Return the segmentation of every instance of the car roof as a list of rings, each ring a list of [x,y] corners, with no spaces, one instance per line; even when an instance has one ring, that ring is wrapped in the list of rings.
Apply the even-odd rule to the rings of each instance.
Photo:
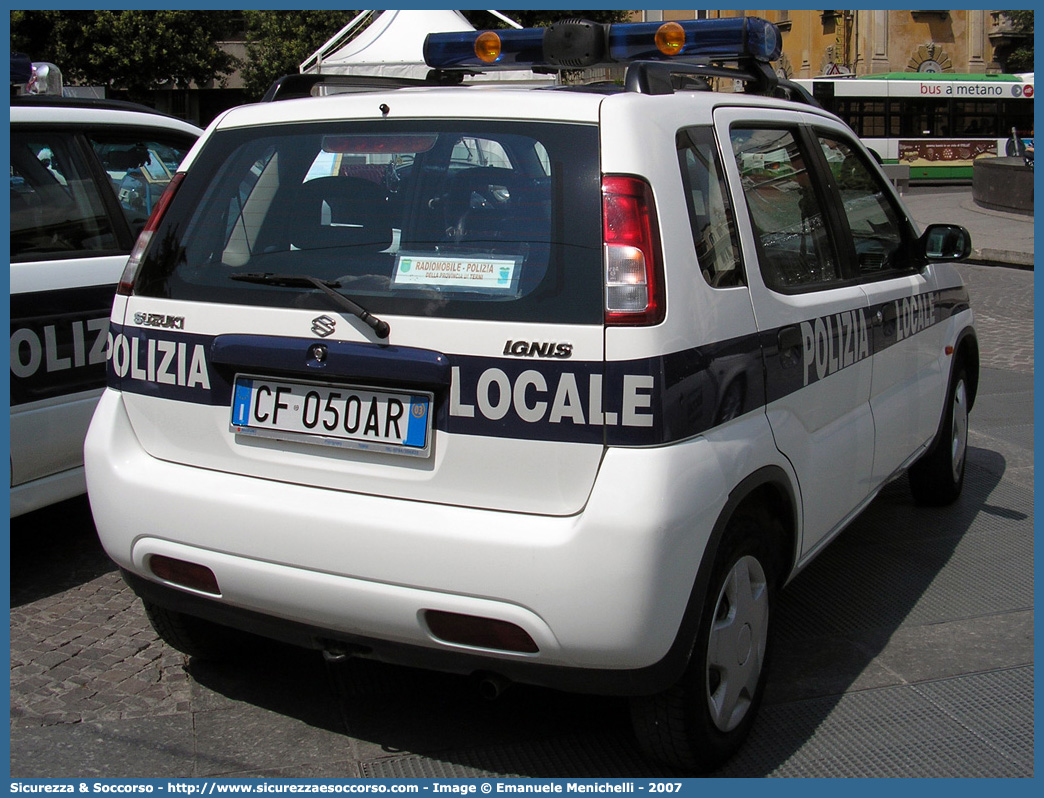
[[[242,105],[225,111],[215,122],[215,129],[345,120],[426,118],[435,119],[467,118],[472,119],[598,123],[603,103],[632,103],[654,109],[657,103],[683,103],[697,113],[710,113],[719,106],[753,106],[823,114],[820,109],[799,102],[763,95],[701,90],[662,94],[645,94],[627,91],[617,85],[604,83],[582,86],[542,86],[524,83],[491,83],[460,86],[406,86],[382,88],[366,87],[343,92]]]
[[[521,86],[495,86],[446,87],[416,87],[360,91],[259,103],[241,106],[226,111],[217,122],[217,128],[371,118],[475,118],[498,119],[597,122],[601,95],[559,95]]]
[[[87,98],[70,98],[36,95],[25,95],[11,98],[10,111],[10,122],[15,123],[42,122],[49,124],[76,126],[86,124],[121,125],[163,128],[199,137],[203,130],[188,122],[139,104],[117,100],[98,100]]]

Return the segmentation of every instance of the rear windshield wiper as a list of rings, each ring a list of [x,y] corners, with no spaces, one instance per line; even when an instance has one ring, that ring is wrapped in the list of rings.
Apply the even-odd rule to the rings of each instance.
[[[268,273],[240,273],[230,275],[230,279],[276,286],[293,287],[313,287],[319,289],[336,304],[354,315],[374,330],[378,338],[385,339],[389,336],[390,328],[388,323],[374,316],[360,305],[334,289],[340,287],[340,283],[333,281],[324,281],[311,276]]]

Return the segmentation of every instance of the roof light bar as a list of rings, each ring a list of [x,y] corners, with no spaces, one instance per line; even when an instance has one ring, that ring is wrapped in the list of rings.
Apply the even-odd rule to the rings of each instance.
[[[556,22],[547,28],[427,34],[424,46],[425,62],[434,69],[487,69],[505,67],[581,68],[601,64],[651,60],[660,61],[706,59],[713,61],[735,61],[751,59],[766,62],[778,59],[781,53],[781,39],[776,25],[756,17],[733,18],[655,23],[631,23],[603,24],[573,19]]]
[[[426,35],[423,51],[425,61],[430,67],[442,69],[508,67],[539,65],[543,57],[543,41],[544,31],[541,27],[513,30],[481,31],[434,33]]]
[[[735,60],[750,58],[762,61],[777,60],[781,53],[781,39],[775,25],[757,17],[740,17],[661,23],[634,23],[609,26],[609,57],[615,61],[654,60],[705,58],[712,60]]]

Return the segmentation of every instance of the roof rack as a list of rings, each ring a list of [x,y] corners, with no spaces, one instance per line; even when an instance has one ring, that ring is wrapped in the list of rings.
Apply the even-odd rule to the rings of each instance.
[[[747,84],[747,92],[768,96],[779,96],[816,107],[822,107],[805,88],[787,79],[779,77],[767,63],[754,59],[745,59],[737,62],[737,66],[730,67],[704,62],[683,63],[679,62],[646,61],[634,62],[628,66],[624,83],[626,91],[654,95],[671,94],[680,90],[710,90],[706,78],[724,78],[738,80]]]
[[[642,61],[631,63],[627,69],[624,84],[627,91],[653,95],[671,94],[680,89],[691,88],[709,88],[709,84],[694,83],[694,79],[719,78],[728,78],[744,82],[752,93],[765,94],[773,92],[778,82],[778,77],[768,64],[754,60],[742,60],[734,68],[713,64],[706,61],[690,63],[680,62]]]

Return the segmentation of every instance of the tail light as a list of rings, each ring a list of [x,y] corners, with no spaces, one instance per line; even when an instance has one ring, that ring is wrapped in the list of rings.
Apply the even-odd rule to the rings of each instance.
[[[605,258],[605,321],[607,325],[653,325],[663,321],[665,314],[662,256],[658,226],[651,188],[648,183],[638,177],[620,176],[602,176],[603,211],[603,239]]]
[[[154,206],[142,231],[137,238],[117,287],[116,294],[126,296],[131,295],[135,277],[143,255],[152,237],[186,173],[176,173]]]

